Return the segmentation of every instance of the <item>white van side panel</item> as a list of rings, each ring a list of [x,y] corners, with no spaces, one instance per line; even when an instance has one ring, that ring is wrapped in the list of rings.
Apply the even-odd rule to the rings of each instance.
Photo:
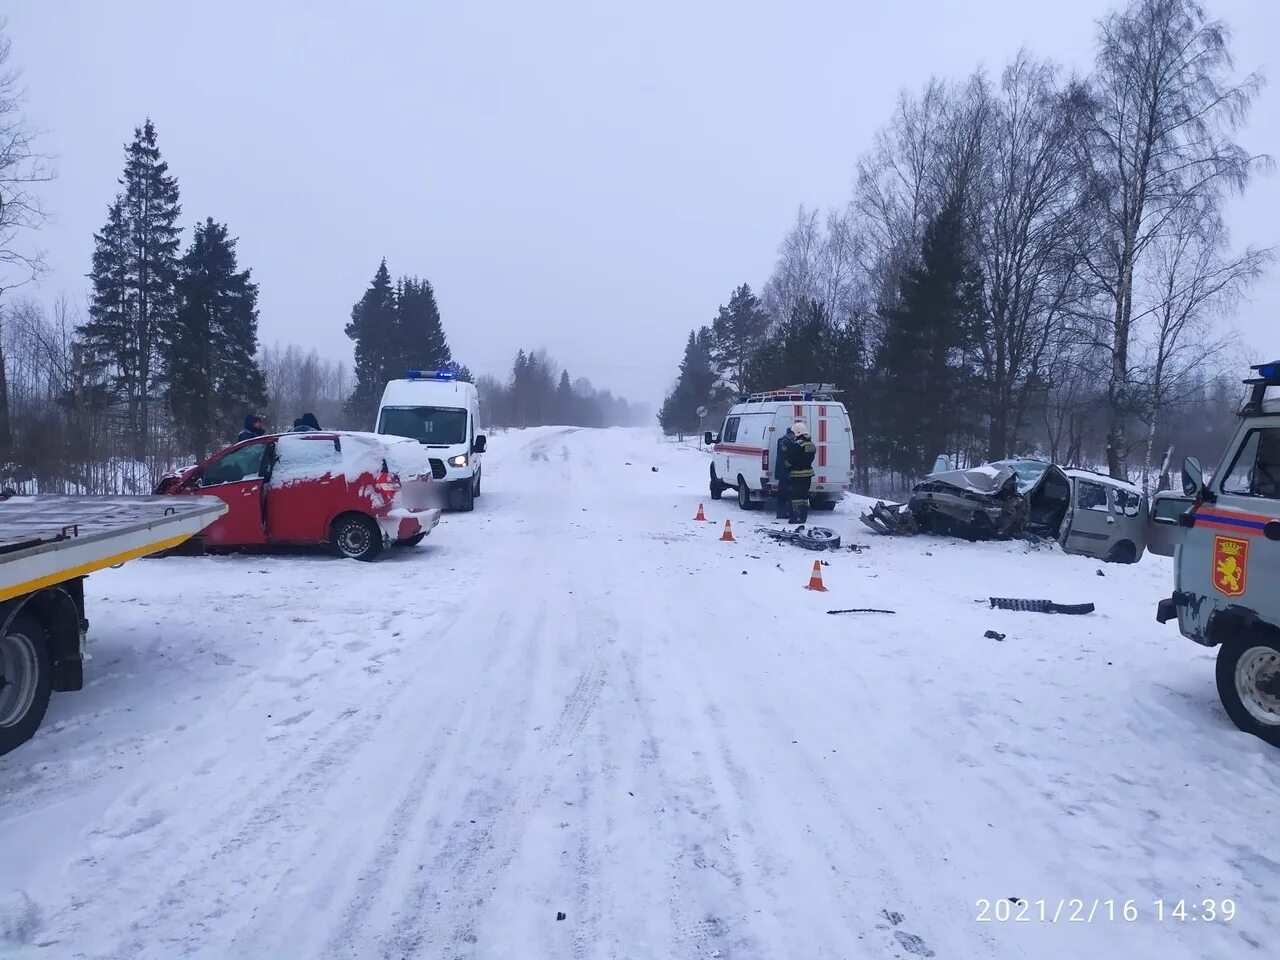
[[[817,448],[813,492],[837,497],[851,487],[850,454],[853,441],[850,420],[843,404],[832,402],[803,401],[791,402],[737,404],[730,410],[724,425],[727,429],[736,421],[731,437],[722,427],[722,440],[713,448],[717,475],[733,484],[742,476],[753,495],[760,497],[764,480],[772,483],[777,442],[797,419],[803,420]],[[762,454],[768,451],[768,470],[763,467]]]

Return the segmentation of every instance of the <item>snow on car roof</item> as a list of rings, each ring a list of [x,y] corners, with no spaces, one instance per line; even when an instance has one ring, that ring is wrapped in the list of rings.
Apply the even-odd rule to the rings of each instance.
[[[1074,479],[1083,479],[1095,482],[1100,482],[1141,495],[1142,489],[1136,485],[1123,480],[1119,480],[1100,473],[1078,468],[1070,468],[1062,470],[1066,475]]]
[[[405,477],[431,475],[431,468],[429,455],[416,440],[356,431],[320,431],[284,434],[276,438],[279,459],[273,470],[273,477],[280,480],[301,479],[340,472],[351,482],[364,474],[379,472],[384,459],[390,472]],[[340,451],[333,443],[339,441]]]

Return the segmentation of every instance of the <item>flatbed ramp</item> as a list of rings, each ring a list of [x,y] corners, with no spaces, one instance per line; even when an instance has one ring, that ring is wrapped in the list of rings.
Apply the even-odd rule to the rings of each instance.
[[[8,599],[130,560],[177,546],[223,514],[227,505],[213,497],[132,496],[118,497],[46,495],[25,497],[17,496],[0,501],[0,601]]]

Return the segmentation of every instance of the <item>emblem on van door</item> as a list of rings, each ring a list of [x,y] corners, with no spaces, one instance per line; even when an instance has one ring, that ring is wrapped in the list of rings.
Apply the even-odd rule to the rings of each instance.
[[[1226,536],[1215,536],[1214,542],[1212,579],[1213,585],[1219,592],[1229,597],[1239,596],[1246,592],[1247,584],[1247,567],[1249,542],[1244,539]]]

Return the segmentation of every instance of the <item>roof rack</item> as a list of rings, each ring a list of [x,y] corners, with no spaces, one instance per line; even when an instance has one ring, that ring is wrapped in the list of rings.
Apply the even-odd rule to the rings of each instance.
[[[833,401],[836,395],[842,392],[833,384],[821,383],[792,384],[784,388],[741,395],[737,401],[741,403],[758,403],[784,401]]]
[[[1250,369],[1258,375],[1247,379],[1242,382],[1251,388],[1249,398],[1239,412],[1240,417],[1256,416],[1268,411],[1264,410],[1267,388],[1280,388],[1280,360],[1257,365],[1251,365]]]

